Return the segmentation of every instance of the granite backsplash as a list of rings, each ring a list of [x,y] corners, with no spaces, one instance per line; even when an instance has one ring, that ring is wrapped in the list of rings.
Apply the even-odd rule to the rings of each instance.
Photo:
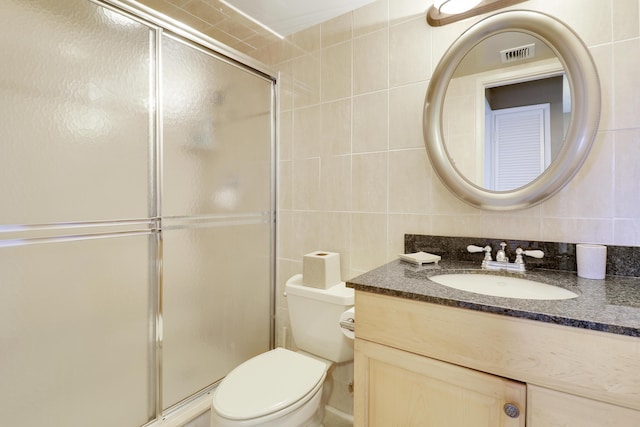
[[[572,243],[531,241],[470,237],[455,237],[409,234],[405,234],[404,244],[406,253],[412,253],[421,251],[439,255],[444,259],[460,261],[476,261],[480,265],[485,253],[469,253],[466,248],[469,244],[483,247],[488,245],[493,248],[492,255],[493,259],[502,241],[507,243],[505,251],[510,261],[514,261],[516,248],[542,250],[546,255],[541,259],[525,257],[525,261],[528,270],[535,269],[542,269],[568,271],[576,271],[576,244]],[[640,247],[635,247],[607,245],[607,258],[606,275],[640,277]]]

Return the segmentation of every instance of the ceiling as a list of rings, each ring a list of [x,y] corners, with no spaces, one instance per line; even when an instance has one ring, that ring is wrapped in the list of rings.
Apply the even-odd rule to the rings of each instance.
[[[286,36],[338,16],[372,2],[376,0],[220,0],[224,3],[247,15],[282,36]]]
[[[225,0],[224,4],[221,0],[135,0],[135,1],[187,26],[228,46],[251,56],[258,54],[267,46],[274,44],[280,40],[274,31],[281,36],[288,36],[298,31],[306,29],[353,10],[377,0]],[[261,21],[262,25],[258,25],[255,21]],[[272,30],[267,30],[264,26],[269,26]]]

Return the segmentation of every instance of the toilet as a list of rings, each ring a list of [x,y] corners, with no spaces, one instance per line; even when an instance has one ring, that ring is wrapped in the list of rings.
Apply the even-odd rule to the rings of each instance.
[[[323,412],[322,398],[323,384],[328,370],[332,364],[353,360],[353,341],[343,334],[339,324],[341,314],[354,305],[354,291],[341,283],[325,290],[302,285],[302,275],[298,274],[289,279],[285,286],[292,332],[296,345],[300,351],[296,352],[282,348],[277,348],[254,357],[235,368],[221,382],[213,394],[211,416],[211,427],[245,427],[249,426],[272,427],[321,427]]]

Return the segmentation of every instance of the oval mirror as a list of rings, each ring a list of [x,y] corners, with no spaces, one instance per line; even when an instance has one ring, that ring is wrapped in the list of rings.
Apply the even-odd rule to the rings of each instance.
[[[596,134],[600,111],[600,89],[596,68],[586,47],[574,32],[558,20],[542,13],[530,11],[507,11],[489,17],[477,23],[459,37],[444,55],[434,72],[426,96],[424,114],[424,138],[430,160],[441,181],[459,198],[476,207],[493,210],[523,209],[532,206],[550,197],[562,188],[576,173],[586,158]]]

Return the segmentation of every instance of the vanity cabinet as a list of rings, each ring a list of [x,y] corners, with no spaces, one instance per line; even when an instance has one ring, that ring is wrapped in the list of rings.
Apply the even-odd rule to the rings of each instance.
[[[532,385],[528,385],[527,390],[527,401],[531,408],[527,415],[527,426],[540,427],[631,427],[640,426],[640,411],[622,407],[544,388]]]
[[[470,310],[356,290],[356,326],[354,392],[354,427],[393,426],[503,426],[564,427],[640,426],[640,339],[631,337]],[[515,419],[504,413],[504,404],[511,404],[521,412]]]
[[[358,339],[356,343],[356,364],[361,370],[357,378],[360,383],[355,394],[364,390],[366,411],[358,417],[356,425],[374,427],[415,427],[436,426],[459,427],[525,427],[526,384],[472,370],[367,341]],[[504,409],[505,403],[513,414],[509,417]]]

